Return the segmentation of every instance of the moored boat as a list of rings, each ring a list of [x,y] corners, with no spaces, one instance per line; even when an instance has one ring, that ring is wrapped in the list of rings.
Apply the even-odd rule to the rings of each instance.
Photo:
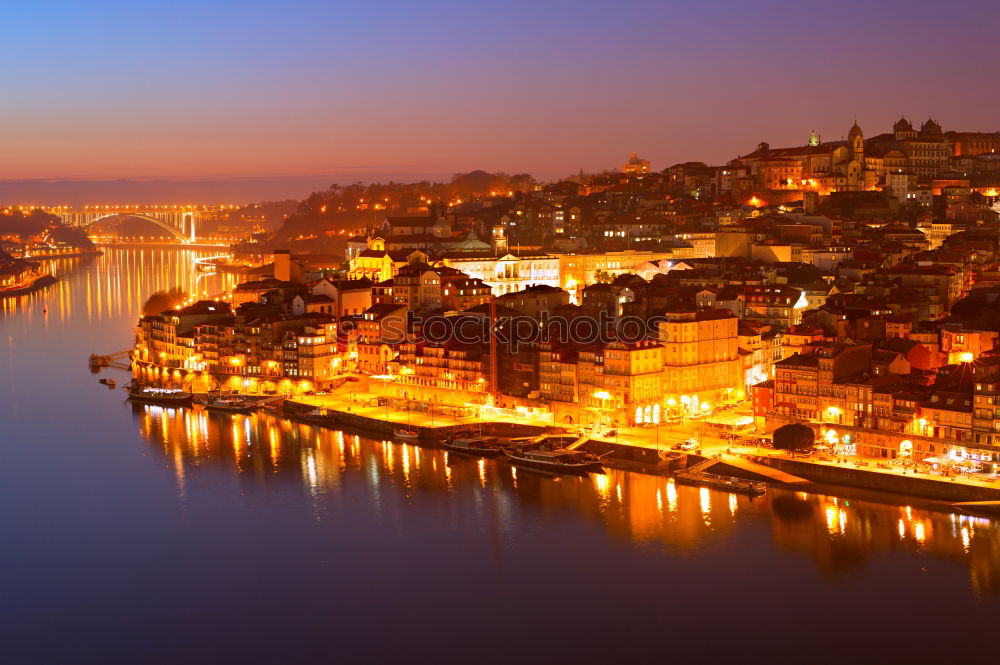
[[[299,412],[285,412],[285,416],[298,421],[320,426],[333,427],[336,423],[336,414],[321,408],[315,408],[311,410]]]
[[[248,413],[258,408],[260,404],[258,401],[242,397],[217,397],[205,401],[203,404],[207,410],[231,413]]]
[[[99,383],[107,386],[112,389],[116,387],[116,383],[114,379],[106,378],[99,379]]]
[[[400,428],[393,428],[393,434],[394,438],[405,440],[414,440],[419,439],[420,435],[419,431]]]
[[[767,487],[765,482],[697,471],[691,472],[682,471],[675,474],[674,478],[677,483],[692,485],[745,494],[752,497],[766,493]]]
[[[604,472],[600,458],[595,455],[583,451],[569,450],[563,448],[551,449],[529,449],[512,447],[503,449],[504,454],[513,464],[529,468],[555,472],[569,473]]]
[[[130,400],[168,406],[187,406],[191,405],[193,397],[192,393],[183,391],[179,389],[162,388],[130,384],[122,388],[128,393]]]
[[[498,439],[492,438],[487,439],[468,437],[457,437],[446,441],[441,445],[451,452],[458,454],[480,457],[492,457],[498,455],[502,452],[502,444]]]

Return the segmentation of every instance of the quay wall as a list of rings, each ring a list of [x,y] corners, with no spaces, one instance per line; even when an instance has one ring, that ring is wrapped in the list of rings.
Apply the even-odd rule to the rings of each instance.
[[[1000,488],[987,487],[946,480],[938,480],[858,469],[852,469],[777,457],[762,456],[749,458],[753,461],[816,482],[878,490],[945,501],[973,501],[1000,500]]]
[[[392,437],[394,429],[399,428],[414,430],[420,433],[420,441],[426,442],[439,441],[460,432],[467,432],[481,427],[484,435],[530,436],[542,433],[553,429],[545,426],[525,425],[502,422],[472,422],[453,425],[440,425],[430,426],[395,422],[340,410],[324,409],[329,416],[328,426],[334,428],[345,428],[361,430],[371,433]],[[316,407],[286,399],[284,406],[284,414],[293,418],[311,411]]]
[[[750,460],[813,482],[882,491],[943,501],[969,501],[1000,500],[1000,487],[987,487],[945,480],[939,480],[818,464],[789,458],[762,456],[749,456]],[[661,459],[658,450],[620,443],[598,440],[590,440],[582,446],[583,450],[602,456],[610,466],[652,473],[663,473],[690,465],[704,458],[687,454],[674,461]],[[470,423],[432,427],[393,422],[349,412],[328,410],[329,420],[325,425],[337,429],[346,428],[392,438],[394,428],[402,427],[420,432],[419,444],[432,445],[456,433],[480,427],[480,423]],[[482,432],[487,435],[529,436],[547,431],[557,432],[558,428],[498,422],[482,422]],[[310,412],[314,407],[287,399],[283,413],[292,417]],[[720,463],[715,472],[742,477],[764,479],[757,475]]]

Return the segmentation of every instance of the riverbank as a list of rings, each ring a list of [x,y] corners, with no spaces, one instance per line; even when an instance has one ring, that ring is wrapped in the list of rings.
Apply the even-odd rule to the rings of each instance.
[[[26,260],[32,261],[45,260],[51,260],[68,259],[89,256],[100,256],[104,252],[96,248],[91,250],[84,250],[76,252],[57,252],[32,254],[23,258]]]
[[[739,446],[706,427],[703,421],[690,421],[651,427],[620,428],[608,436],[593,434],[583,449],[606,457],[613,467],[664,475],[707,458],[720,465],[715,472],[802,489],[816,483],[869,490],[947,502],[1000,500],[1000,482],[966,475],[945,476],[896,467],[867,458],[828,459],[820,455],[793,458],[789,453],[750,446]],[[419,444],[434,446],[459,431],[472,431],[490,435],[528,435],[546,432],[577,435],[579,428],[558,426],[545,414],[496,408],[486,405],[451,406],[395,397],[383,382],[365,377],[348,377],[324,394],[285,394],[281,413],[287,418],[328,428],[354,430],[390,439],[397,428],[417,431]],[[679,443],[696,438],[698,447],[688,453],[679,451]]]
[[[925,473],[902,472],[894,467],[881,468],[866,460],[849,463],[835,463],[816,458],[791,458],[788,453],[763,449],[735,447],[721,439],[713,440],[704,437],[698,455],[677,454],[685,459],[669,460],[670,441],[649,430],[634,428],[611,437],[593,436],[583,447],[586,451],[604,455],[615,466],[661,475],[704,459],[715,459],[720,466],[717,472],[802,489],[814,483],[848,487],[949,502],[1000,500],[1000,486],[997,482],[964,476],[943,477]],[[538,421],[529,415],[519,416],[515,414],[481,420],[473,416],[464,417],[450,416],[433,410],[421,411],[392,408],[385,398],[373,398],[355,388],[349,395],[301,396],[287,401],[286,415],[294,419],[304,418],[313,424],[335,428],[354,428],[391,437],[394,429],[403,428],[419,432],[419,441],[432,446],[458,431],[478,430],[481,426],[485,434],[497,434],[497,428],[520,427],[539,432],[546,431],[575,434],[577,430],[571,430]]]
[[[13,297],[30,294],[35,291],[48,287],[58,282],[58,278],[45,274],[37,277],[27,284],[0,290],[0,298]]]
[[[178,242],[174,243],[168,242],[157,243],[149,242],[122,242],[118,243],[96,242],[95,246],[111,249],[178,249],[182,250],[201,249],[222,249],[227,250],[231,247],[225,244],[215,243],[184,243]]]
[[[828,463],[822,460],[796,459],[777,454],[748,455],[748,460],[808,479],[814,482],[890,492],[950,502],[981,501],[1000,501],[1000,486],[994,481],[985,481],[974,478],[952,476],[947,478],[923,473],[900,473],[890,468],[871,467],[862,462],[863,467],[850,468],[846,465]]]

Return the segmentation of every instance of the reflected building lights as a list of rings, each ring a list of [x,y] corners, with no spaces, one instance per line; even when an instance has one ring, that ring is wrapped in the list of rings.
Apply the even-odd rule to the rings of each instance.
[[[593,476],[596,489],[602,501],[605,502],[610,499],[610,493],[609,491],[610,481],[606,474],[594,474]]]
[[[467,463],[438,450],[387,441],[374,441],[355,435],[289,422],[267,413],[220,417],[195,410],[132,406],[139,432],[164,455],[164,469],[174,475],[180,497],[186,496],[186,485],[211,465],[221,465],[242,476],[244,482],[264,482],[273,483],[293,479],[298,492],[319,498],[364,487],[367,501],[376,503],[379,515],[395,520],[414,495],[494,484],[489,495],[475,491],[472,501],[493,497],[504,519],[517,519],[508,507],[514,502],[566,509],[565,519],[595,520],[616,536],[644,543],[654,542],[668,548],[690,548],[730,536],[737,521],[769,519],[774,541],[812,556],[821,567],[834,569],[843,558],[862,559],[870,553],[895,547],[905,550],[920,550],[967,565],[978,588],[990,588],[998,578],[988,552],[998,548],[998,526],[987,519],[941,512],[919,506],[889,506],[872,502],[770,488],[766,497],[754,500],[706,488],[679,488],[672,479],[614,470],[584,478],[562,478],[560,483],[540,474],[519,474],[516,468],[498,461],[481,459]],[[787,499],[811,512],[783,514],[777,500]],[[713,500],[733,518],[710,521]],[[392,476],[398,467],[406,490]],[[618,505],[609,511],[612,489]],[[470,500],[467,492],[450,500]],[[504,522],[500,530],[505,533],[512,525]],[[347,482],[351,476],[366,483]]]
[[[673,513],[677,511],[678,507],[677,496],[677,486],[672,478],[667,481],[666,489],[667,503],[669,512]]]

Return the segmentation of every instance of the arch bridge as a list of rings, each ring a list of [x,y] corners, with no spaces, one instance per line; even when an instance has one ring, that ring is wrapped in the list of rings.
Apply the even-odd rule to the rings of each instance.
[[[162,229],[169,232],[186,244],[195,242],[197,238],[197,230],[201,222],[200,211],[192,207],[160,206],[86,206],[82,209],[56,208],[47,211],[60,217],[65,224],[75,227],[84,228],[96,222],[114,216],[125,215],[139,218],[150,222]]]

